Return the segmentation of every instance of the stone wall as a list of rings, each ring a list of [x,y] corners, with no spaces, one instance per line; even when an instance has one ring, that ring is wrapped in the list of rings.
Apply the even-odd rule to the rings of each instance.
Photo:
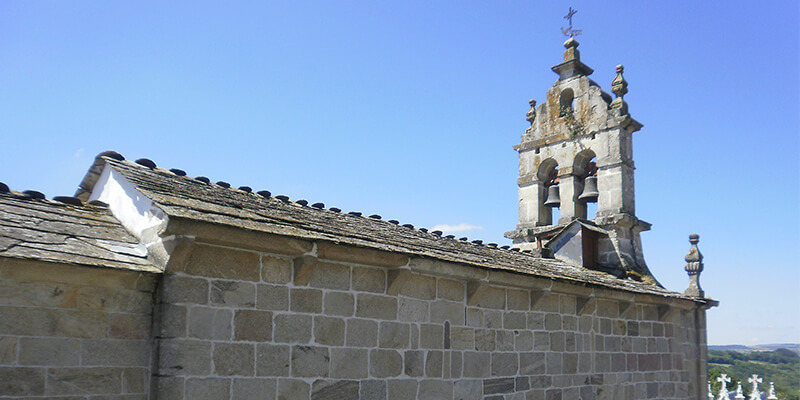
[[[156,333],[158,337],[158,377],[153,389],[159,399],[358,399],[579,399],[698,399],[705,381],[704,313],[691,302],[559,282],[517,273],[488,270],[324,243],[311,243],[271,236],[239,242],[209,235],[204,239],[183,239],[172,254],[160,291]]]
[[[129,271],[84,267],[0,258],[0,398],[40,398],[79,399],[147,399],[150,385],[151,365],[151,321],[152,297],[156,282],[156,276]]]

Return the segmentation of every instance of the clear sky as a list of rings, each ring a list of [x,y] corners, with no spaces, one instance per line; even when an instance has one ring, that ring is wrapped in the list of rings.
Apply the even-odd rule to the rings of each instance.
[[[683,258],[689,248],[688,233],[699,232],[706,262],[700,285],[722,305],[708,312],[710,344],[800,342],[800,50],[798,1],[456,1],[379,1],[158,2],[0,1],[0,180],[16,190],[37,189],[49,196],[72,194],[97,153],[112,148],[130,159],[149,158],[161,166],[315,202],[380,215],[423,227],[463,225],[457,234],[508,245],[502,234],[517,224],[517,154],[512,148],[524,131],[529,98],[541,101],[557,77],[549,68],[561,61],[564,38],[560,31],[569,5],[579,10],[574,19],[583,61],[596,71],[591,77],[609,92],[616,64],[625,64],[630,114],[645,126],[635,137],[637,216],[653,224],[653,230],[643,234],[645,256],[653,273],[669,289],[682,291],[688,283]]]

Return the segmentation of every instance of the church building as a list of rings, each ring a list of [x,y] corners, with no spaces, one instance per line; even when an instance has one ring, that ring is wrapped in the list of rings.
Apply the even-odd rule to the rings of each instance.
[[[148,159],[129,160],[112,150],[98,155],[73,197],[47,198],[36,190],[15,191],[0,183],[0,399],[115,399],[119,400],[288,399],[618,400],[651,399],[698,400],[706,398],[706,310],[718,303],[705,297],[698,280],[703,261],[693,234],[685,265],[692,282],[683,294],[662,288],[645,263],[639,234],[651,228],[635,212],[633,136],[643,125],[633,119],[623,98],[628,90],[621,65],[607,73],[615,99],[589,78],[593,71],[581,61],[576,39],[568,39],[562,62],[552,68],[559,77],[540,105],[531,99],[526,129],[519,144],[519,222],[507,235],[513,247],[460,238],[412,225],[296,199],[162,167]]]

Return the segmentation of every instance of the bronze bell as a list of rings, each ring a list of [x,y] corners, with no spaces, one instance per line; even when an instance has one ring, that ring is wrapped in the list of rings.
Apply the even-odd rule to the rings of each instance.
[[[552,185],[548,187],[547,196],[546,200],[544,203],[545,206],[552,207],[560,207],[560,198],[559,187],[556,183],[556,185]]]
[[[597,202],[599,194],[597,186],[597,176],[589,176],[585,178],[583,190],[581,194],[578,198],[581,201],[588,203],[593,202]]]

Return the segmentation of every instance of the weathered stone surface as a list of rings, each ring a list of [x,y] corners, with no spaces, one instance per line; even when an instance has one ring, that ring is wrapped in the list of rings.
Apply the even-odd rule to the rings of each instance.
[[[380,348],[407,348],[409,343],[409,325],[404,323],[392,322],[380,322],[378,344]]]
[[[51,366],[76,366],[80,364],[81,345],[79,339],[45,338],[39,338],[21,337],[19,340],[19,365],[26,365]],[[7,341],[16,345],[16,337],[13,342]],[[5,350],[9,353],[12,351]]]
[[[304,346],[293,346],[291,352],[291,372],[293,377],[327,377],[329,373],[330,356],[328,348],[324,347]]]
[[[293,266],[294,284],[297,286],[310,286],[319,288],[341,290],[348,290],[350,287],[350,267],[346,265],[330,263],[322,261],[313,256],[307,255],[293,259]]]
[[[312,316],[308,315],[292,314],[279,314],[274,317],[274,341],[281,343],[307,343],[311,341],[312,331]]]
[[[407,270],[389,270],[387,277],[388,284],[387,293],[391,295],[401,295],[424,300],[431,300],[435,298],[436,290],[436,282],[435,278],[411,273]]]
[[[268,256],[261,256],[261,280],[265,282],[277,284],[284,284],[289,283],[292,279],[292,265],[290,260]]]
[[[230,394],[230,380],[221,378],[189,378],[186,382],[185,392],[188,399],[197,399],[208,400],[229,398]]]
[[[403,362],[401,354],[395,350],[370,350],[370,376],[377,378],[385,378],[397,376],[401,374],[403,367]]]
[[[272,313],[267,311],[245,310],[237,310],[234,317],[234,340],[259,341],[268,341],[272,339]]]
[[[185,337],[187,334],[187,321],[188,311],[188,307],[168,304],[160,304],[156,309],[156,314],[154,317],[154,332],[160,337],[164,338]]]
[[[322,313],[322,291],[317,289],[304,289],[298,288],[296,289],[291,289],[290,292],[291,305],[290,309],[294,312],[307,313]]]
[[[144,367],[150,365],[150,356],[151,346],[150,342],[142,340],[130,341],[100,339],[98,340],[82,340],[80,345],[81,351],[81,365],[88,366],[139,366]]]
[[[450,354],[450,374],[451,378],[459,378],[462,376],[463,358],[463,353],[459,351],[451,351]]]
[[[484,283],[476,282],[470,282],[467,286],[467,304],[471,306],[475,306],[484,308],[503,309],[505,308],[506,296],[505,289],[488,285]]]
[[[398,267],[408,264],[408,256],[401,254],[352,246],[347,246],[325,242],[318,242],[317,252],[319,257],[324,259],[368,265],[375,265],[383,267]]]
[[[491,359],[491,376],[512,376],[517,374],[518,368],[518,357],[517,353],[493,353]]]
[[[75,307],[80,308],[143,314],[149,313],[152,303],[152,292],[147,292],[121,289],[117,288],[86,286],[80,286],[75,299]],[[54,289],[54,292],[48,297],[55,297],[51,295],[62,289]],[[68,306],[68,304],[61,304],[61,306]]]
[[[319,316],[314,316],[314,341],[319,344],[331,346],[343,346],[345,338],[345,321],[340,318],[325,317]]]
[[[404,372],[407,376],[414,377],[420,377],[424,375],[424,351],[420,350],[409,350],[404,352]]]
[[[195,338],[221,340],[230,340],[233,330],[233,310],[219,309],[200,307],[193,307],[189,309],[188,322],[188,335]]]
[[[429,302],[405,297],[400,297],[398,300],[398,318],[400,321],[417,322],[426,322],[428,319],[428,306]]]
[[[368,373],[368,351],[364,349],[336,348],[330,348],[330,378],[357,379],[367,378]]]
[[[116,339],[147,339],[150,337],[151,323],[151,316],[146,314],[145,315],[113,313],[109,315],[109,337]]]
[[[260,258],[258,254],[253,252],[233,250],[229,248],[203,245],[197,245],[193,249],[187,262],[183,267],[175,270],[184,272],[190,275],[194,275],[215,278],[241,280],[251,281],[255,282],[260,280]]]
[[[463,371],[462,375],[467,378],[482,378],[490,376],[491,360],[490,352],[463,352]]]
[[[545,315],[545,329],[549,331],[558,331],[562,329],[561,320],[561,316],[556,313],[549,313]]]
[[[451,399],[453,396],[453,384],[451,381],[435,380],[422,380],[419,385],[419,393],[418,395],[420,399]]]
[[[359,400],[359,382],[352,380],[317,380],[312,384],[311,395],[311,400]]]
[[[11,367],[0,367],[0,394],[11,396],[40,395],[44,394],[45,384],[45,368]]]
[[[388,400],[414,400],[417,398],[418,384],[416,380],[404,379],[393,379],[387,381]]]
[[[279,379],[278,384],[278,400],[308,399],[310,395],[310,385],[304,381],[297,379]]]
[[[483,310],[478,308],[468,307],[466,309],[466,325],[472,327],[484,327],[483,320]]]
[[[443,369],[443,353],[440,351],[432,350],[427,352],[425,362],[425,376],[429,378],[441,378]]]
[[[95,394],[112,394],[121,393],[122,387],[121,371],[114,368],[97,367],[95,368],[51,368],[47,370],[47,382],[45,392],[48,395],[63,395],[84,394],[88,393]]]
[[[459,302],[453,302],[445,300],[437,300],[430,303],[430,322],[435,323],[441,323],[448,321],[453,325],[464,325],[465,321],[465,317],[464,304]]]
[[[459,400],[479,400],[483,399],[483,384],[481,380],[459,380],[454,383],[454,399]]]
[[[203,279],[180,275],[172,274],[166,274],[163,279],[162,301],[166,303],[179,304],[183,303],[194,304],[207,304],[209,295],[209,285],[207,280]]]
[[[527,315],[522,312],[507,312],[503,314],[503,325],[504,329],[526,329],[527,323]]]
[[[361,385],[359,395],[361,399],[380,400],[387,400],[387,384],[385,380],[364,380],[366,381],[361,381]]]
[[[470,328],[460,327],[452,327],[450,332],[451,336],[451,348],[454,350],[470,350],[474,349],[474,329]]]
[[[444,329],[443,324],[420,324],[420,347],[426,349],[442,349],[444,345]]]
[[[150,368],[127,368],[123,370],[122,380],[122,385],[123,393],[147,393],[149,390],[149,379],[151,375]]]
[[[286,345],[258,344],[256,347],[256,374],[259,376],[289,376],[290,356],[290,347]]]
[[[346,345],[356,347],[374,347],[377,345],[378,331],[378,323],[374,321],[362,319],[348,319],[346,322]]]
[[[326,292],[324,295],[324,312],[326,315],[341,316],[352,316],[354,312],[354,297],[351,293],[335,292]]]
[[[250,378],[246,379],[236,378],[233,380],[231,400],[246,400],[259,399],[272,400],[276,399],[277,382],[275,379],[259,378]]]
[[[7,336],[0,336],[0,365],[5,365],[12,364],[17,358],[17,337]]]
[[[507,289],[507,308],[510,310],[519,310],[526,311],[530,309],[530,292],[526,290]]]
[[[395,297],[383,296],[360,293],[357,297],[356,304],[356,316],[360,317],[369,318],[389,320],[393,320],[397,318],[397,298]]]
[[[159,396],[159,400],[184,400],[184,391],[185,381],[183,377],[154,376],[154,390]]]
[[[532,350],[533,346],[533,336],[532,332],[528,331],[515,331],[515,342],[514,347],[515,351],[520,352],[524,352]]]
[[[254,345],[242,343],[216,343],[214,347],[213,361],[214,367],[214,373],[219,376],[254,376],[254,364],[255,352]]]
[[[210,287],[211,293],[211,303],[215,305],[228,307],[249,308],[255,307],[255,285],[251,283],[243,282],[219,280],[213,280]]]
[[[494,351],[496,346],[495,337],[496,331],[489,329],[476,329],[474,333],[475,337],[475,350],[482,351]]]
[[[439,278],[437,282],[437,297],[443,299],[461,302],[465,301],[465,286],[462,282],[455,280],[443,278]]]
[[[515,378],[496,378],[494,379],[487,379],[483,381],[483,389],[484,395],[498,394],[509,393],[515,390]]]
[[[381,293],[386,293],[386,273],[384,269],[380,268],[371,268],[354,266],[352,269],[352,281],[351,286],[353,290],[366,292]]]
[[[483,322],[482,327],[492,329],[502,329],[503,325],[502,322],[503,312],[501,311],[484,309],[483,312]]]
[[[210,374],[211,368],[211,344],[208,342],[189,340],[184,340],[171,339],[159,341],[159,356],[158,360],[159,370],[159,374],[168,376],[175,375],[188,375],[201,376]]]

